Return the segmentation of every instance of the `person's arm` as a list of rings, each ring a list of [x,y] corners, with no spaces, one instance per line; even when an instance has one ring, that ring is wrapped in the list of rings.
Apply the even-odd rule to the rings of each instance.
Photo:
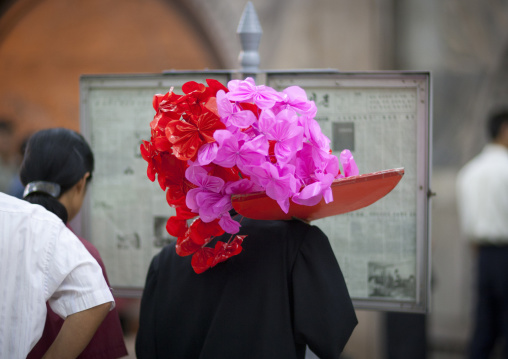
[[[341,271],[327,237],[318,227],[310,226],[301,245],[293,267],[293,292],[294,324],[295,338],[298,343],[305,343],[317,355],[321,358],[338,358],[357,323],[355,312]],[[303,235],[301,233],[293,236]]]
[[[75,358],[81,353],[91,340],[97,329],[108,313],[112,304],[108,302],[83,311],[72,314],[67,317],[58,335],[53,343],[42,359],[60,358],[59,359]]]

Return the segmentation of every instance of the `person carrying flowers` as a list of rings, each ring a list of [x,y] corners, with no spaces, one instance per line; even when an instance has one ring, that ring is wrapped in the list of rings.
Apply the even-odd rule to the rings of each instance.
[[[140,308],[140,325],[136,341],[137,358],[304,358],[306,345],[321,358],[338,358],[357,323],[355,312],[341,271],[326,235],[318,228],[300,220],[256,220],[245,218],[234,211],[232,200],[235,196],[262,192],[287,214],[292,203],[308,206],[335,201],[330,185],[337,179],[359,174],[349,150],[341,154],[342,174],[339,161],[329,148],[330,140],[324,135],[315,119],[317,108],[300,87],[292,86],[280,92],[268,86],[257,86],[252,78],[230,81],[226,87],[214,80],[207,80],[207,85],[190,81],[182,86],[183,96],[171,91],[164,95],[155,95],[153,103],[156,113],[151,124],[151,140],[142,142],[141,153],[148,164],[147,175],[165,191],[167,203],[177,211],[168,221],[165,229],[178,240],[163,249],[151,262]]]

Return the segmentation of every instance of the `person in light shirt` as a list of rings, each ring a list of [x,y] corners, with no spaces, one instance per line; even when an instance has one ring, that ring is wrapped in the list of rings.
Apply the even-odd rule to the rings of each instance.
[[[42,206],[55,214],[66,224],[77,216],[82,206],[83,201],[93,175],[95,161],[93,153],[89,145],[82,135],[72,130],[64,128],[51,128],[37,131],[28,139],[20,172],[20,180],[25,187],[23,197],[25,201]],[[86,347],[79,355],[78,359],[115,359],[128,355],[124,341],[123,334],[117,309],[113,308],[107,315]],[[47,305],[47,315],[43,333],[40,339],[30,352],[26,359],[39,359],[43,357],[56,338],[64,323],[63,319]],[[93,244],[78,236],[80,241],[101,267],[104,278],[109,286],[105,267],[98,250]]]
[[[97,262],[58,217],[40,206],[0,193],[0,358],[24,359],[43,333],[46,316],[46,300],[52,309],[66,320],[57,338],[46,354],[44,358],[75,358],[85,347],[106,315],[114,306],[114,299]]]
[[[508,185],[508,108],[494,113],[489,117],[488,130],[491,140],[480,153],[464,166],[460,171],[457,178],[457,198],[462,230],[477,250],[477,272],[476,311],[474,319],[474,328],[470,344],[469,358],[487,358],[492,351],[498,339],[502,338],[508,343]],[[508,357],[508,345],[505,345],[505,357]]]

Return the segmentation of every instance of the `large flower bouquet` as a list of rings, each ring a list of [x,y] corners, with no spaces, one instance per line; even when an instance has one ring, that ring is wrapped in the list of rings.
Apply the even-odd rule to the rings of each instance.
[[[148,163],[147,175],[152,182],[157,178],[160,188],[165,191],[168,204],[176,209],[176,216],[169,218],[166,227],[169,234],[177,238],[176,249],[178,256],[192,255],[191,264],[196,273],[201,273],[221,262],[241,252],[244,236],[238,235],[242,222],[231,217],[231,195],[263,191],[275,200],[284,212],[288,212],[290,201],[300,204],[312,206],[323,200],[327,203],[334,200],[329,186],[337,178],[358,174],[358,170],[349,151],[345,149],[340,155],[344,174],[340,171],[338,158],[332,154],[329,145],[330,141],[322,132],[314,117],[317,111],[314,101],[309,101],[304,90],[296,85],[279,92],[265,85],[257,86],[252,78],[242,80],[231,80],[226,87],[214,79],[206,80],[207,85],[191,81],[182,85],[183,95],[177,95],[171,90],[164,95],[158,94],[153,97],[153,106],[156,112],[151,124],[151,140],[142,142],[141,149],[142,156]],[[227,243],[218,240],[214,248],[205,246],[215,237],[229,232],[231,236]],[[189,220],[199,216],[189,225]]]

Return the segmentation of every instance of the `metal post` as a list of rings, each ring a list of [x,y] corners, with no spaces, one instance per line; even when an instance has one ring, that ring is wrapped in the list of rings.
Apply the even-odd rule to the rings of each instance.
[[[250,76],[255,78],[259,66],[260,60],[258,49],[262,33],[262,29],[252,2],[248,1],[245,7],[238,26],[237,33],[239,34],[242,50],[239,55],[239,60],[244,77]]]

